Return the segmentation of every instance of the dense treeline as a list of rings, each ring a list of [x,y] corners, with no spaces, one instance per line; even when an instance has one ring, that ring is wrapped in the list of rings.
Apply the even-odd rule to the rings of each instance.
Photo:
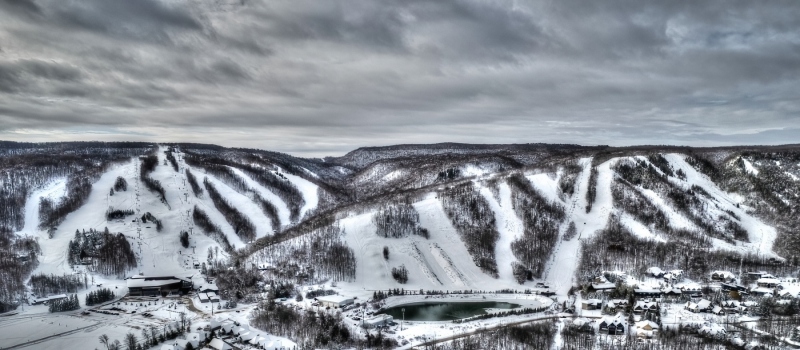
[[[563,165],[563,172],[558,180],[558,187],[561,192],[563,201],[567,199],[565,197],[574,195],[575,190],[575,186],[577,179],[580,174],[582,167],[578,164],[577,160],[568,160]]]
[[[274,172],[259,168],[243,165],[237,167],[248,176],[262,186],[270,190],[285,202],[290,211],[290,220],[296,223],[300,218],[300,210],[305,204],[305,200],[301,192],[295,185],[279,172]]]
[[[44,296],[54,294],[73,293],[77,292],[80,288],[88,288],[88,281],[85,276],[71,275],[55,275],[37,274],[30,277],[29,284],[33,293],[38,296]]]
[[[49,301],[48,307],[50,313],[57,312],[63,312],[76,310],[80,308],[80,304],[78,298],[76,294],[71,294],[67,298]]]
[[[508,177],[507,182],[511,189],[513,206],[518,216],[522,219],[524,226],[523,235],[512,242],[511,249],[516,258],[527,268],[523,269],[518,265],[513,266],[515,277],[519,283],[535,278],[541,278],[546,264],[558,239],[560,227],[566,215],[564,209],[558,204],[547,199],[536,190],[525,177],[520,174],[516,174]]]
[[[781,150],[772,152],[744,152],[732,154],[717,163],[712,159],[713,154],[705,155],[696,154],[686,158],[687,162],[700,172],[714,180],[722,189],[744,195],[744,201],[740,204],[749,206],[755,214],[776,228],[778,236],[774,243],[774,252],[792,261],[800,261],[800,222],[797,218],[800,211],[800,185],[795,179],[800,175],[800,153],[796,150]],[[749,172],[745,164],[745,159],[758,168],[757,174]]]
[[[212,268],[209,269],[209,275],[216,277],[216,283],[219,288],[220,295],[223,299],[237,302],[241,300],[248,302],[253,302],[252,296],[260,291],[260,283],[264,279],[256,268],[245,268],[243,264],[234,261],[234,266],[216,266],[212,263]]]
[[[264,247],[251,256],[252,262],[256,264],[267,262],[280,267],[277,276],[285,278],[303,277],[315,282],[327,279],[332,279],[338,281],[351,281],[355,278],[356,268],[355,252],[343,242],[341,229],[335,225],[328,225],[313,230],[306,234],[284,242]]]
[[[14,234],[10,229],[0,226],[0,314],[14,309],[14,301],[18,300],[23,294],[25,290],[25,281],[38,264],[38,256],[41,252],[39,245],[33,237],[21,237]]]
[[[21,230],[24,223],[24,205],[35,189],[39,189],[57,179],[65,179],[68,184],[66,196],[59,204],[50,202],[47,207],[49,215],[41,218],[41,229],[54,230],[50,225],[58,225],[62,218],[82,205],[86,198],[83,183],[93,183],[112,165],[146,153],[152,150],[152,146],[141,143],[104,143],[100,142],[74,143],[5,143],[0,148],[0,209],[0,225],[15,230]]]
[[[162,222],[149,212],[145,212],[140,219],[142,223],[146,223],[151,222],[156,224],[156,228],[159,233],[163,228],[163,226]]]
[[[714,250],[706,237],[698,237],[693,234],[683,237],[675,235],[683,232],[679,230],[672,231],[671,241],[663,242],[642,239],[634,235],[622,224],[616,215],[612,215],[609,219],[606,229],[599,231],[590,239],[583,241],[581,249],[581,260],[576,274],[580,283],[587,283],[597,276],[602,275],[602,271],[628,271],[633,277],[643,277],[649,267],[675,268],[684,270],[686,278],[700,281],[708,279],[710,271],[719,270],[737,271],[741,268],[745,271],[758,271],[763,270],[778,275],[792,273],[794,268],[785,264],[777,265],[766,257],[754,255],[743,255],[733,252]]]
[[[202,189],[193,173],[187,168],[185,171],[188,183],[192,189],[192,190],[196,197],[201,197],[203,193],[203,189]]]
[[[403,265],[400,265],[402,266],[392,268],[391,273],[392,277],[399,283],[404,284],[408,282],[408,272],[407,268]]]
[[[638,190],[635,187],[651,190],[661,197],[666,199],[675,209],[688,219],[703,233],[732,243],[736,240],[747,242],[749,239],[746,230],[738,223],[739,219],[731,212],[726,212],[719,210],[719,214],[715,215],[709,209],[709,203],[713,203],[713,199],[702,187],[694,185],[688,189],[684,189],[670,181],[669,177],[676,176],[667,160],[660,155],[650,155],[647,160],[655,161],[658,166],[643,159],[633,160],[622,160],[614,168],[622,180],[630,185],[629,189],[632,193]],[[647,213],[636,214],[636,210],[629,211],[632,215],[637,215],[666,229],[663,219],[658,216],[652,207]],[[613,194],[623,200],[635,199],[635,195],[629,197],[621,192],[626,190],[617,187],[617,192]],[[617,202],[633,209],[630,203]],[[638,203],[646,204],[647,200],[639,199]]]
[[[99,304],[109,301],[114,300],[115,296],[114,292],[107,288],[103,288],[93,291],[91,291],[86,295],[85,300],[85,304],[88,306]]]
[[[168,161],[172,167],[175,172],[179,172],[179,167],[176,159],[174,156],[172,148],[164,152],[165,154],[166,161]]]
[[[233,189],[237,192],[246,196],[254,202],[259,205],[265,215],[271,221],[271,227],[276,230],[280,229],[280,221],[277,212],[277,208],[270,202],[266,200],[257,192],[248,186],[247,182],[238,175],[228,166],[216,164],[209,164],[204,167],[206,172],[224,183],[229,187]]]
[[[477,266],[486,273],[494,277],[498,277],[498,270],[495,257],[495,245],[499,235],[495,227],[495,218],[490,206],[474,187],[472,183],[468,182],[439,192],[439,198],[447,215],[460,235]]]
[[[349,348],[356,346],[356,340],[352,337],[348,326],[344,324],[344,320],[340,313],[332,314],[322,311],[317,312],[311,311],[298,311],[290,307],[270,302],[261,305],[253,314],[251,321],[251,325],[266,332],[295,340],[300,349],[325,348],[338,348],[342,347]]]
[[[408,201],[394,202],[387,204],[381,206],[373,217],[373,221],[377,228],[376,233],[380,236],[388,238],[399,238],[411,235],[418,235],[429,239],[429,231],[419,225],[419,214]]]
[[[103,231],[97,231],[91,228],[88,232],[76,230],[74,239],[69,242],[67,254],[68,254],[68,262],[72,265],[84,263],[89,259],[89,263],[100,273],[108,275],[123,275],[129,270],[137,266],[136,257],[126,237],[122,233],[112,234],[107,228]]]
[[[225,235],[219,227],[219,226],[214,223],[203,210],[195,206],[193,210],[193,223],[197,226],[207,235],[213,239],[222,246],[223,250],[227,252],[233,251],[233,248]]]
[[[129,209],[129,210],[114,209],[113,207],[109,207],[106,212],[106,218],[108,221],[112,220],[116,220],[123,219],[127,216],[134,215],[134,211]]]
[[[208,172],[238,191],[245,191],[249,189],[243,180],[234,174],[229,167],[234,167],[238,169],[253,180],[272,192],[284,201],[290,211],[290,219],[294,222],[299,221],[300,210],[306,202],[298,188],[282,174],[276,171],[270,171],[264,168],[247,164],[242,164],[215,157],[205,157],[192,153],[186,152],[186,163],[192,166],[203,168]]]
[[[155,154],[139,158],[141,162],[140,171],[140,176],[141,180],[145,185],[148,189],[158,194],[161,202],[168,205],[165,194],[165,190],[159,181],[152,178],[150,175],[155,169],[158,164],[158,156]]]
[[[244,215],[234,207],[224,198],[222,196],[206,177],[204,183],[205,188],[218,211],[224,216],[226,220],[233,228],[235,233],[245,242],[252,241],[256,236],[256,231],[254,226],[247,216]]]
[[[71,177],[67,183],[67,195],[58,202],[54,202],[51,198],[42,198],[39,208],[40,220],[39,228],[48,230],[49,236],[51,239],[55,232],[56,227],[65,219],[68,214],[76,210],[85,203],[91,192],[92,186],[91,179],[87,177]]]
[[[591,170],[589,179],[588,188],[586,194],[586,203],[587,201],[586,209],[586,213],[590,213],[596,198],[598,177],[598,172],[597,168],[593,166]]]
[[[113,190],[117,192],[123,191],[127,191],[127,187],[128,185],[126,180],[122,177],[117,177],[117,178],[114,183]]]
[[[435,346],[435,350],[463,350],[486,349],[508,350],[527,349],[548,349],[552,348],[556,331],[555,323],[551,322],[542,322],[525,325],[501,327],[491,332],[480,332],[472,336],[455,340],[444,344]]]
[[[262,211],[265,215],[270,221],[271,226],[275,232],[281,229],[281,223],[278,214],[277,209],[273,204],[254,192],[250,192],[253,194],[253,198],[256,204],[258,204]]]

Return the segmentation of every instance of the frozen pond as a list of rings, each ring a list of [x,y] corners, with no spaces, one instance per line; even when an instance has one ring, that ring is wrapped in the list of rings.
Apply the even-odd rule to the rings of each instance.
[[[521,305],[507,302],[485,301],[478,302],[434,302],[416,303],[400,305],[386,309],[383,313],[393,316],[395,321],[403,320],[403,309],[405,309],[405,321],[448,321],[486,314],[486,309],[512,309],[520,307]]]

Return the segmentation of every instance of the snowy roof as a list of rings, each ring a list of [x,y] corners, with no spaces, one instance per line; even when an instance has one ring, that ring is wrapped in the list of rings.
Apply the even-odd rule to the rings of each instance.
[[[777,279],[773,278],[761,278],[757,280],[757,283],[762,284],[760,283],[773,284],[778,284],[781,282]]]
[[[329,295],[327,296],[323,296],[317,297],[317,300],[321,302],[334,303],[339,303],[351,301],[354,299],[339,295]]]
[[[647,320],[643,320],[645,321],[640,321],[635,323],[635,327],[638,328],[644,328],[648,327],[652,329],[658,329],[660,328],[657,323]]]
[[[646,272],[655,275],[659,275],[664,274],[664,272],[661,268],[657,267],[649,267]]]
[[[151,280],[139,278],[131,278],[127,280],[127,287],[130,288],[156,287],[180,282],[183,280],[177,279]]]
[[[734,274],[728,271],[717,270],[712,272],[711,275],[715,275],[730,278],[734,278],[735,276]]]
[[[616,288],[616,285],[613,283],[596,283],[598,284],[593,284],[592,287],[597,290],[608,289],[612,289]]]
[[[219,338],[214,338],[210,343],[209,341],[208,347],[219,350],[227,350],[232,349],[232,347]]]

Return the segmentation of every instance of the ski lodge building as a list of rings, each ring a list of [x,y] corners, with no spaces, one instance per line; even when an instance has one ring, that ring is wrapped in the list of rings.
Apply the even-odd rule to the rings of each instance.
[[[126,280],[130,296],[160,296],[165,297],[171,294],[176,295],[185,294],[191,291],[193,285],[191,280],[172,276],[153,276],[135,275]]]

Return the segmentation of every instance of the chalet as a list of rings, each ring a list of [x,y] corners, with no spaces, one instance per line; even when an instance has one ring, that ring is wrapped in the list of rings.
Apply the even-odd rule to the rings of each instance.
[[[601,309],[602,305],[602,301],[598,299],[590,299],[586,300],[581,301],[581,308],[584,310],[596,310]]]
[[[201,286],[197,288],[197,292],[204,293],[218,293],[219,289],[216,285],[212,283],[208,283]]]
[[[609,301],[606,305],[606,307],[610,309],[613,312],[617,312],[622,311],[629,306],[628,300],[624,299],[614,299]]]
[[[711,302],[707,300],[703,299],[696,303],[692,302],[685,303],[685,309],[692,312],[696,313],[703,312],[707,312],[711,310]]]
[[[638,314],[646,311],[650,311],[653,312],[658,311],[659,307],[659,306],[658,302],[654,301],[637,301],[633,308],[633,312]]]
[[[759,287],[769,288],[773,288],[777,287],[780,283],[781,282],[777,279],[773,278],[767,278],[763,277],[759,279],[756,282]]]
[[[636,288],[635,290],[634,288],[634,295],[638,297],[660,297],[662,293],[659,289],[654,289]]]
[[[320,296],[315,299],[324,307],[341,308],[354,303],[354,299],[345,297],[340,295],[329,295],[325,296]]]
[[[699,285],[695,284],[690,284],[681,287],[682,294],[685,295],[694,296],[698,296],[702,294],[702,289]]]
[[[134,296],[160,296],[165,297],[170,294],[187,294],[192,288],[192,284],[191,280],[172,276],[146,276],[139,274],[126,279],[127,286],[129,291],[129,295]]]
[[[750,290],[749,293],[754,296],[761,296],[761,297],[765,296],[769,296],[773,295],[774,291],[771,289],[763,287],[757,287]]]
[[[729,271],[725,271],[717,270],[718,271],[713,271],[710,276],[713,281],[727,282],[735,280],[735,275]]]
[[[199,349],[200,343],[205,340],[199,333],[194,332],[192,333],[188,333],[184,335],[185,339],[176,339],[174,345],[179,349],[186,349],[187,344],[191,344],[194,349]]]
[[[717,305],[718,306],[715,306],[711,309],[710,313],[721,316],[726,314],[725,309],[724,310],[721,306]]]
[[[667,297],[677,297],[682,295],[682,293],[681,289],[675,288],[664,288],[666,289],[662,289],[662,294]]]
[[[580,332],[585,333],[594,333],[594,321],[586,318],[577,318],[573,320],[573,325],[577,327]]]
[[[233,347],[222,340],[222,339],[218,338],[214,338],[208,343],[207,347],[211,349],[218,350],[229,350],[233,349]]]
[[[603,318],[599,324],[599,330],[601,334],[616,335],[620,335],[625,334],[625,330],[626,324],[623,318],[619,314],[613,318]]]
[[[720,288],[724,291],[739,291],[739,292],[748,290],[747,289],[747,288],[741,285],[732,283],[722,283]]]
[[[769,275],[767,272],[763,271],[759,271],[757,272],[748,272],[746,273],[747,277],[754,279],[758,279],[763,277],[765,275]]]
[[[657,267],[649,267],[646,272],[650,275],[657,278],[662,278],[666,273],[661,268]]]
[[[775,293],[777,294],[777,298],[785,300],[789,300],[800,297],[800,290],[796,289],[791,289],[793,290],[783,290],[779,292]]]
[[[634,326],[636,330],[636,336],[642,338],[652,338],[656,336],[658,331],[660,328],[657,323],[648,320],[644,320],[635,323]]]
[[[250,329],[249,325],[241,325],[233,328],[230,332],[231,335],[235,336],[239,336],[250,331]]]
[[[707,323],[701,327],[698,331],[699,334],[709,337],[723,337],[726,335],[726,331],[724,327],[718,324],[714,323]]]

